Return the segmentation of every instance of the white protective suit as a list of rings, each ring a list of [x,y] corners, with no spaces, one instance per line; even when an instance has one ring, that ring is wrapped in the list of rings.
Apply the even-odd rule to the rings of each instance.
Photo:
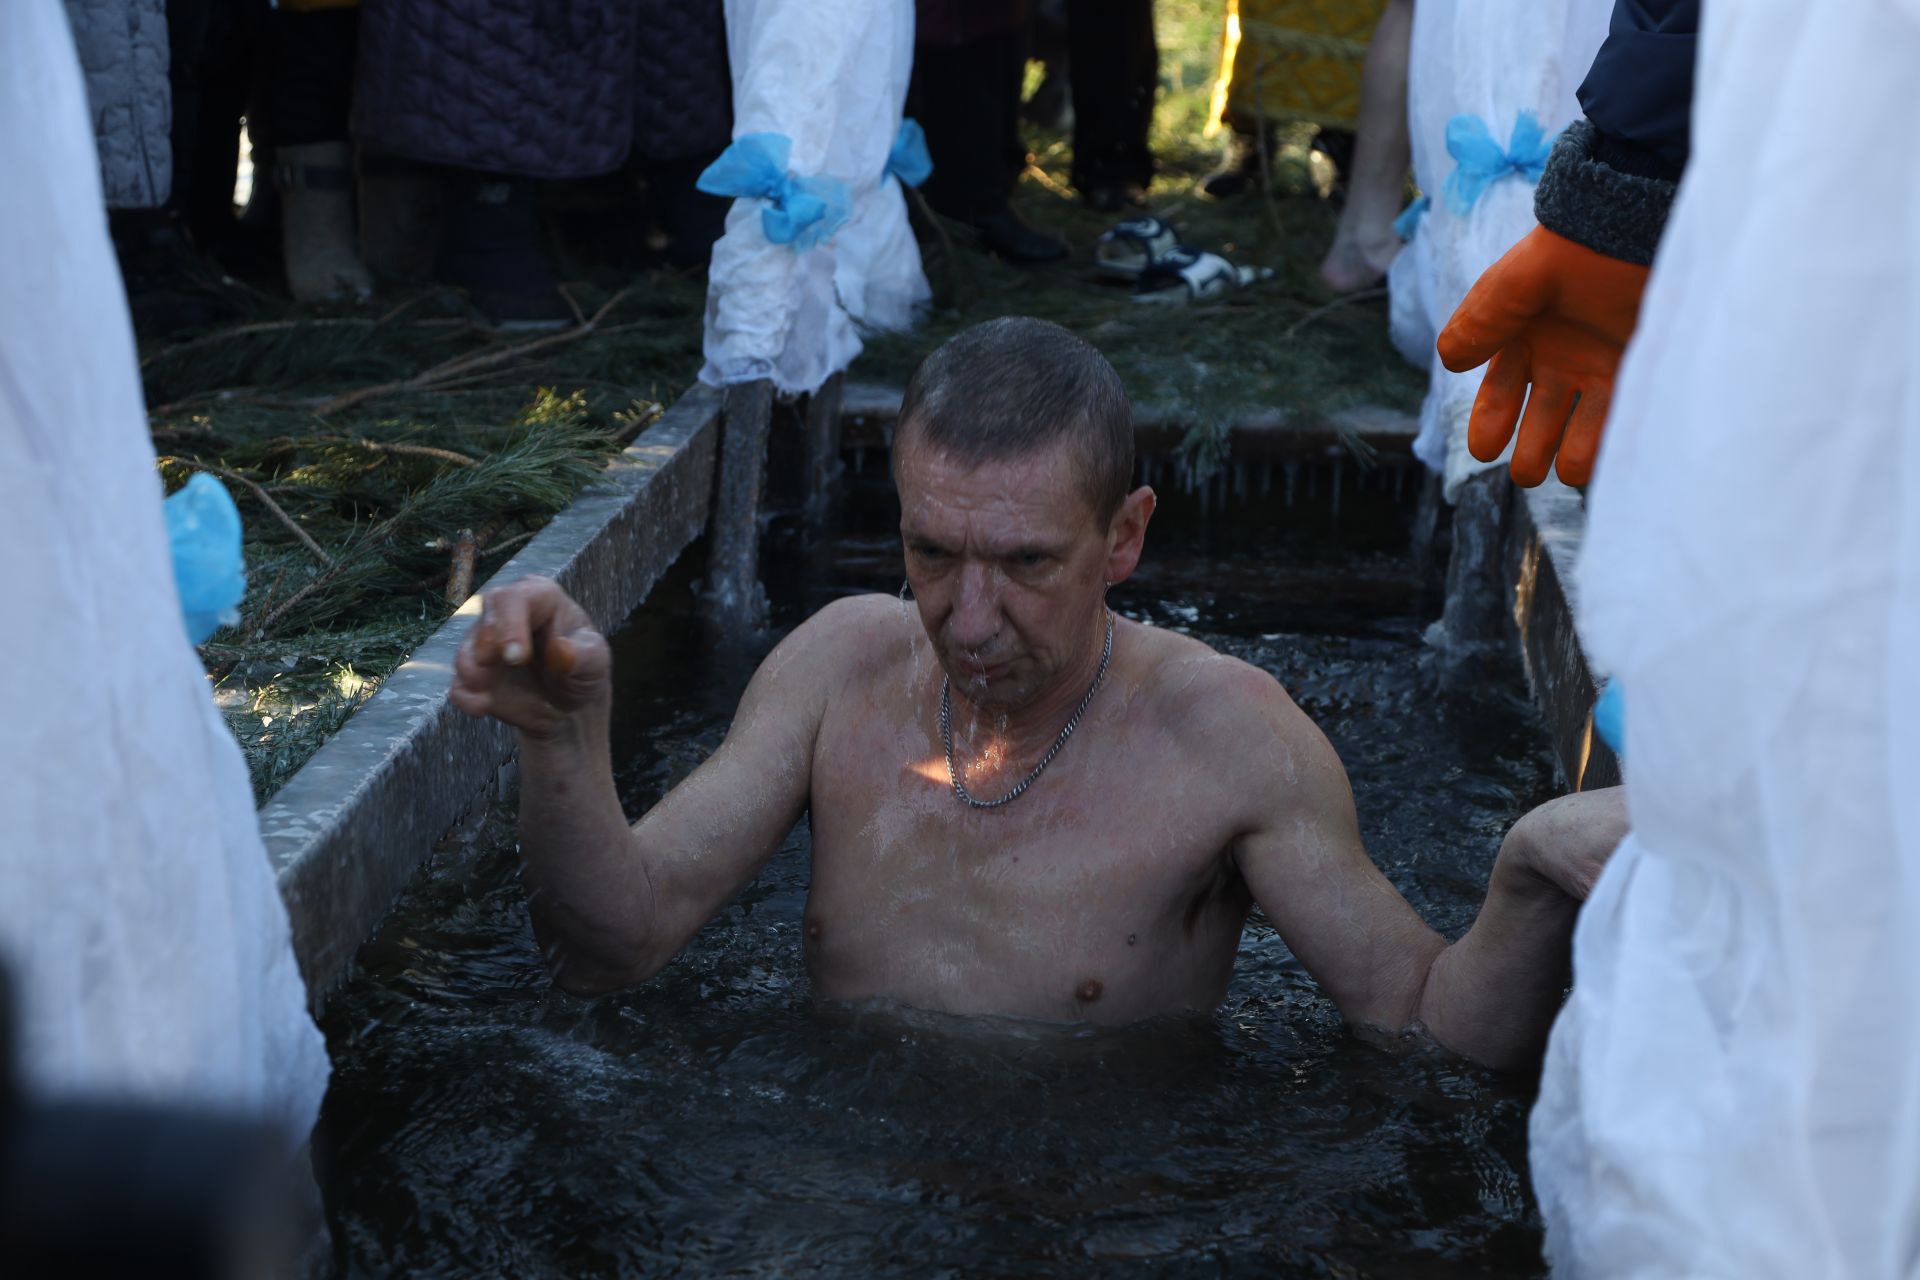
[[[1708,0],[1700,45],[1690,160],[1619,379],[1591,497],[1578,618],[1590,652],[1625,688],[1627,783],[1633,830],[1601,878],[1576,930],[1574,994],[1556,1025],[1532,1130],[1533,1164],[1557,1275],[1616,1277],[1898,1277],[1920,1269],[1920,277],[1920,172],[1910,131],[1920,53],[1920,0]]]
[[[1465,217],[1454,215],[1442,191],[1456,164],[1447,147],[1447,125],[1458,114],[1478,117],[1501,146],[1508,144],[1519,112],[1531,112],[1549,138],[1579,116],[1576,94],[1607,31],[1613,0],[1421,0],[1414,8],[1408,79],[1410,130],[1416,183],[1432,202],[1389,272],[1392,334],[1405,358],[1431,375],[1414,452],[1434,471],[1442,474],[1449,503],[1465,478],[1494,465],[1476,462],[1467,451],[1467,424],[1484,368],[1456,374],[1443,368],[1434,349],[1438,334],[1478,277],[1535,226],[1532,183],[1513,173],[1490,184]]]
[[[726,0],[728,42],[734,85],[734,137],[771,132],[791,138],[790,173],[844,182],[852,196],[852,218],[826,242],[802,251],[770,242],[762,231],[759,200],[736,200],[711,260],[701,381],[716,387],[769,377],[782,393],[811,392],[850,363],[862,348],[860,329],[904,330],[930,296],[899,182],[884,172],[902,117],[913,59],[914,6],[907,0]]]
[[[102,1092],[260,1112],[283,1123],[292,1147],[307,1137],[329,1072],[289,942],[289,925],[257,831],[245,762],[217,711],[181,618],[126,301],[108,238],[99,170],[79,68],[60,0],[6,0],[0,14],[0,320],[0,546],[0,593],[8,619],[0,688],[0,953],[14,982],[27,1084],[50,1093]]]

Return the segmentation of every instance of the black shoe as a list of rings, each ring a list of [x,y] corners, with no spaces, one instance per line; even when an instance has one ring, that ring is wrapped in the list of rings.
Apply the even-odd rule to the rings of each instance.
[[[1257,134],[1235,131],[1231,134],[1226,156],[1218,168],[1201,181],[1200,187],[1204,194],[1215,199],[1228,199],[1258,187],[1262,181],[1259,138]]]
[[[1003,209],[974,224],[982,245],[1005,260],[1021,264],[1038,264],[1058,261],[1067,257],[1068,249],[1061,240],[1028,227],[1011,209]]]
[[[1110,214],[1134,211],[1144,209],[1147,204],[1146,193],[1140,186],[1133,184],[1098,186],[1084,193],[1084,202],[1094,211]]]
[[[543,256],[533,190],[527,183],[478,175],[463,175],[449,182],[434,275],[439,282],[464,289],[485,322],[504,330],[557,329],[572,323],[572,312],[560,295]]]

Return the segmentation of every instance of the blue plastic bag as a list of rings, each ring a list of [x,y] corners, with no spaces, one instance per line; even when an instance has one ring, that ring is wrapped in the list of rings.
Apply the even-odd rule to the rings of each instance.
[[[1624,763],[1624,744],[1625,697],[1617,681],[1610,681],[1604,688],[1595,704],[1592,714],[1594,728],[1603,740]]]
[[[795,176],[786,171],[792,143],[785,135],[770,133],[746,134],[735,140],[696,180],[696,189],[709,194],[740,199],[757,199],[767,202],[762,211],[762,229],[770,242],[789,245],[797,254],[828,238],[851,218],[851,197],[844,183],[826,176]]]
[[[221,627],[239,621],[238,606],[245,593],[245,579],[241,517],[228,491],[212,476],[203,472],[195,474],[183,488],[165,500],[164,507],[177,590],[188,637],[197,646]]]
[[[923,128],[912,118],[903,118],[890,151],[883,176],[892,175],[906,187],[918,188],[931,176],[933,165]]]
[[[1392,230],[1401,241],[1410,242],[1414,237],[1422,220],[1431,206],[1431,198],[1423,193],[1406,206],[1392,223]]]
[[[1466,216],[1490,184],[1511,173],[1535,184],[1541,179],[1556,135],[1547,135],[1533,114],[1522,110],[1517,116],[1506,148],[1495,141],[1487,124],[1477,116],[1462,113],[1449,120],[1446,129],[1446,146],[1457,166],[1444,183],[1443,192],[1449,211],[1460,218]]]

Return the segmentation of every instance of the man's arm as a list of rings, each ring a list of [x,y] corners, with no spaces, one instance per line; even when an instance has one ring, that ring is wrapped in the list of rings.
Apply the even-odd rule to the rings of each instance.
[[[614,786],[609,747],[610,661],[606,645],[579,607],[550,581],[529,578],[487,596],[485,611],[457,657],[452,701],[469,715],[494,715],[520,730],[520,842],[536,935],[559,986],[586,996],[637,984],[662,969],[704,923],[763,867],[808,803],[814,738],[846,646],[832,643],[840,607],[830,607],[795,631],[766,659],[749,685],[721,749],[629,829]]]
[[[1256,899],[1302,964],[1354,1025],[1397,1034],[1418,1027],[1452,1050],[1499,1068],[1520,1068],[1536,1063],[1567,983],[1570,969],[1570,938],[1580,902],[1626,830],[1623,796],[1616,790],[1563,797],[1528,814],[1510,831],[1495,861],[1485,902],[1470,931],[1451,947],[1426,925],[1369,858],[1360,837],[1350,785],[1337,755],[1312,721],[1270,680],[1246,704],[1291,757],[1292,780],[1266,779],[1259,817],[1237,847],[1238,863]]]

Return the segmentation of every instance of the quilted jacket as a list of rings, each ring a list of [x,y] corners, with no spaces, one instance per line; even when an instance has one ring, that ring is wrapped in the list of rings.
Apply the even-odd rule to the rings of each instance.
[[[167,200],[171,185],[169,42],[164,0],[64,0],[84,76],[109,208],[157,207]]]
[[[633,137],[636,7],[631,0],[363,0],[353,114],[353,134],[370,152],[528,178],[577,178],[610,171],[625,161]]]
[[[731,141],[731,80],[727,52],[724,0],[638,0],[639,26],[633,151],[646,160],[665,161],[717,153]]]
[[[1028,20],[1029,0],[916,0],[916,42],[930,46],[950,47],[1017,30]]]

